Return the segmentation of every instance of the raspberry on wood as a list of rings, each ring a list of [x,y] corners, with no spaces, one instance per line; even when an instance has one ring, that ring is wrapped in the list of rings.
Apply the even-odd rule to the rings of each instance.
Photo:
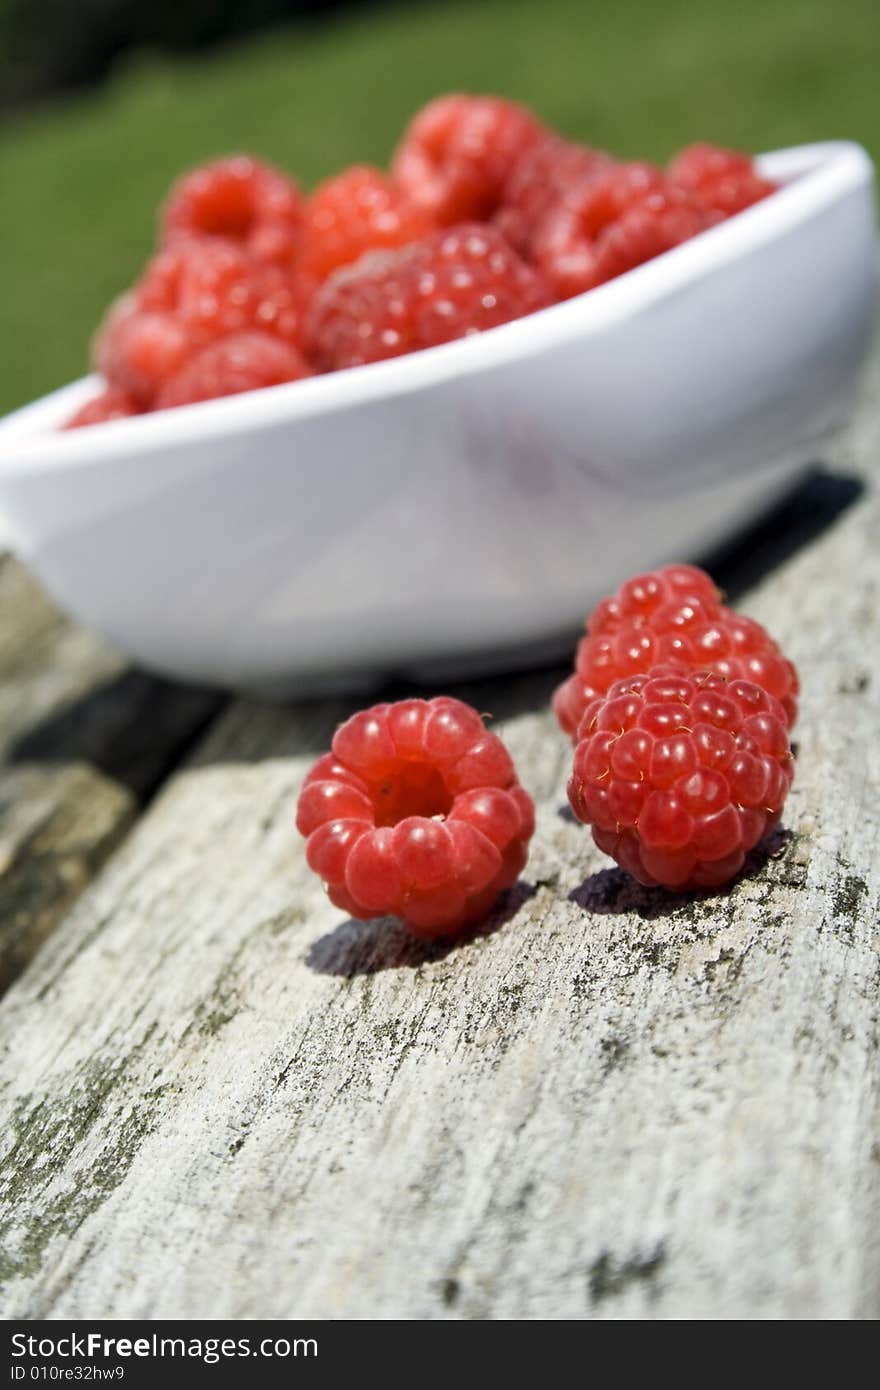
[[[452,94],[434,99],[416,115],[407,129],[393,159],[393,174],[402,189],[435,223],[449,225],[464,221],[488,219],[500,205],[504,184],[514,161],[546,133],[536,117],[522,105],[495,97]]]
[[[171,190],[162,219],[163,237],[166,242],[180,236],[216,237],[240,243],[260,261],[290,268],[299,247],[302,233],[303,198],[295,182],[281,171],[245,155],[232,155],[198,168],[184,175]]]
[[[480,224],[465,224],[433,233],[430,237],[398,252],[372,254],[333,275],[316,293],[306,320],[305,336],[308,354],[320,370],[333,370],[386,359],[483,331],[547,306],[553,298],[539,274],[519,257],[495,228]]]
[[[325,881],[332,903],[359,919],[391,914],[400,917],[411,931],[422,937],[453,935],[485,916],[501,893],[515,881],[526,863],[528,842],[534,830],[534,808],[529,796],[518,783],[510,756],[497,736],[486,730],[477,711],[450,696],[377,705],[354,715],[335,732],[331,752],[318,759],[303,784],[297,808],[297,827],[306,840],[307,863]]]
[[[693,669],[705,668],[726,678],[752,681],[781,703],[789,728],[796,722],[799,682],[795,668],[762,625],[722,605],[721,595],[708,574],[690,565],[677,564],[631,578],[612,596],[601,601],[588,619],[587,630],[577,649],[574,672],[555,692],[552,705],[563,730],[573,737],[588,705],[621,678],[646,672],[659,663],[672,661]]]
[[[746,854],[778,824],[794,771],[784,710],[778,701],[754,683],[670,663],[613,683],[606,694],[590,702],[578,730],[572,775],[568,785],[569,800],[577,818],[591,826],[595,843],[642,884],[676,889],[717,887],[731,880],[742,868]]]

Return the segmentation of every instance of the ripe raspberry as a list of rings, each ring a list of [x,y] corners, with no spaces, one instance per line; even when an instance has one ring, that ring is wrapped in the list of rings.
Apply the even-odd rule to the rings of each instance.
[[[63,429],[72,429],[136,415],[140,412],[137,403],[124,393],[113,388],[109,388],[82,405],[64,425]]]
[[[297,806],[297,828],[307,840],[307,863],[326,883],[332,903],[361,920],[388,914],[401,917],[412,932],[423,937],[452,935],[485,916],[501,893],[515,881],[527,861],[527,845],[535,827],[532,801],[518,783],[510,757],[497,735],[486,731],[477,711],[450,696],[377,705],[350,718],[335,734],[331,752],[320,758],[307,776]]]
[[[393,174],[403,190],[434,222],[443,225],[490,218],[500,204],[503,186],[513,162],[545,133],[537,118],[524,107],[499,98],[452,94],[432,101],[415,116],[393,158]]]
[[[565,299],[600,285],[672,248],[708,227],[714,216],[696,204],[686,191],[668,184],[661,172],[649,164],[636,163],[613,166],[585,181],[567,197],[552,204],[531,239],[533,259],[559,297]]]
[[[303,275],[319,283],[338,267],[354,262],[367,251],[396,249],[419,239],[431,230],[432,223],[425,213],[413,205],[388,176],[369,166],[356,166],[321,184],[309,200],[306,213],[304,242],[299,268]]]
[[[172,188],[162,219],[164,241],[171,241],[180,235],[211,236],[239,242],[260,261],[289,268],[300,245],[303,216],[303,200],[297,185],[281,172],[250,157],[238,155],[224,158],[185,174]]]
[[[583,184],[608,168],[612,162],[608,156],[591,148],[570,142],[554,134],[547,134],[526,149],[515,162],[504,184],[501,204],[493,219],[495,225],[520,254],[529,259],[535,233],[550,209],[575,195]]]
[[[250,332],[230,336],[203,348],[179,371],[168,379],[158,392],[154,408],[161,409],[199,402],[298,380],[311,374],[301,354],[294,348],[264,333]]]
[[[748,680],[728,680],[709,671],[695,671],[673,664],[615,682],[606,695],[591,702],[580,725],[568,793],[575,816],[592,827],[595,844],[644,885],[678,888],[717,887],[733,878],[743,866],[745,855],[777,825],[794,772],[784,712],[778,701]]]
[[[614,596],[602,600],[591,615],[576,654],[574,674],[555,691],[553,707],[563,731],[574,737],[587,706],[619,679],[648,671],[659,663],[673,661],[692,669],[705,668],[730,680],[745,679],[756,683],[782,704],[789,728],[795,723],[799,685],[796,669],[761,625],[722,605],[719,593],[708,574],[689,565],[671,565],[654,572],[637,576],[624,583]]]
[[[139,284],[112,307],[97,334],[94,349],[95,365],[111,385],[133,396],[143,408],[150,408],[164,384],[179,375],[199,350],[228,335],[256,332],[270,335],[293,348],[298,348],[303,307],[301,289],[294,277],[275,266],[264,265],[231,241],[185,238],[157,254],[149,263]]]
[[[479,332],[545,307],[553,300],[539,275],[525,264],[493,227],[465,223],[459,227],[435,232],[430,238],[396,253],[371,255],[331,277],[315,296],[306,325],[307,351],[320,370],[331,370],[382,360]]]
[[[669,179],[672,184],[683,189],[703,207],[728,217],[761,200],[776,190],[777,185],[758,176],[750,156],[704,143],[697,143],[682,151],[673,161],[669,170]]]
[[[183,366],[191,351],[188,335],[183,326],[168,312],[143,310],[139,307],[137,293],[124,295],[112,305],[96,336],[93,351],[95,366],[113,388],[132,397],[143,409],[150,406],[161,383]]]
[[[295,346],[299,343],[304,294],[295,277],[274,266],[261,264],[243,248],[227,241],[189,238],[159,253],[149,264],[135,293],[140,310],[172,313],[183,328],[193,346],[199,346],[226,335],[254,329],[267,332]]]

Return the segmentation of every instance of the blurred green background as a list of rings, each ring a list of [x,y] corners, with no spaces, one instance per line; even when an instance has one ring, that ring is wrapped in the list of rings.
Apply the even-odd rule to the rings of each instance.
[[[495,92],[522,99],[564,132],[622,155],[664,160],[678,147],[700,137],[756,151],[816,139],[850,136],[880,154],[880,9],[876,0],[743,0],[736,4],[638,0],[436,0],[402,5],[361,6],[333,13],[318,24],[310,17],[183,58],[142,47],[117,56],[104,83],[5,116],[0,138],[0,264],[3,276],[0,352],[0,412],[79,375],[86,368],[88,339],[106,303],[132,280],[151,248],[156,206],[179,170],[227,150],[245,150],[268,157],[294,172],[307,185],[349,162],[386,162],[407,117],[426,99],[449,88]]]

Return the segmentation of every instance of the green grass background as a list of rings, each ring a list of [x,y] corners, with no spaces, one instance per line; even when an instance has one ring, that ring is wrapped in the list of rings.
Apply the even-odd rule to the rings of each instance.
[[[0,412],[76,376],[86,367],[88,338],[105,304],[136,275],[151,246],[156,206],[172,178],[186,166],[231,149],[253,150],[294,171],[307,185],[348,162],[385,162],[409,114],[431,95],[454,88],[503,93],[527,101],[560,130],[623,155],[662,159],[697,136],[756,150],[829,137],[853,137],[880,155],[880,14],[876,0],[744,0],[734,4],[671,0],[439,0],[354,12],[326,25],[297,24],[194,60],[168,62],[145,54],[119,68],[104,88],[8,122],[0,135],[0,271]]]

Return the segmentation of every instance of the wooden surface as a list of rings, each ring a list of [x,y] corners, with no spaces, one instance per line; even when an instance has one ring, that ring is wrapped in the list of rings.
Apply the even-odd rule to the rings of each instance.
[[[97,639],[62,619],[17,561],[0,556],[0,993],[14,979],[132,823],[144,801],[219,706],[217,696],[172,685],[126,669],[123,660]]]
[[[341,702],[278,709],[239,700],[222,712],[142,814],[113,754],[160,698],[190,710],[189,732],[208,716],[203,697],[157,685],[91,757],[69,757],[73,725],[57,712],[98,680],[120,680],[114,660],[42,609],[43,656],[34,675],[2,635],[4,738],[35,755],[8,761],[1,786],[7,865],[37,863],[41,828],[77,806],[79,840],[53,833],[49,852],[75,881],[32,915],[13,894],[12,955],[34,957],[0,1004],[0,1280],[6,1317],[876,1317],[880,1312],[880,751],[880,506],[873,488],[880,449],[880,366],[876,361],[852,436],[787,510],[718,561],[727,583],[786,646],[804,676],[797,776],[782,834],[727,895],[692,899],[640,890],[603,859],[564,810],[569,750],[546,707],[557,672],[486,683],[464,693],[493,714],[539,807],[539,828],[524,879],[482,931],[457,947],[420,947],[393,924],[346,922],[307,871],[292,820],[298,783],[348,707]],[[141,799],[187,740],[169,715],[164,751],[140,787]],[[38,760],[41,697],[55,732],[51,761]],[[28,690],[30,741],[16,721],[18,683]],[[101,859],[105,865],[67,913],[62,911]],[[88,779],[89,795],[58,789],[72,776]],[[67,649],[88,651],[75,677]],[[25,584],[8,561],[0,583]]]

